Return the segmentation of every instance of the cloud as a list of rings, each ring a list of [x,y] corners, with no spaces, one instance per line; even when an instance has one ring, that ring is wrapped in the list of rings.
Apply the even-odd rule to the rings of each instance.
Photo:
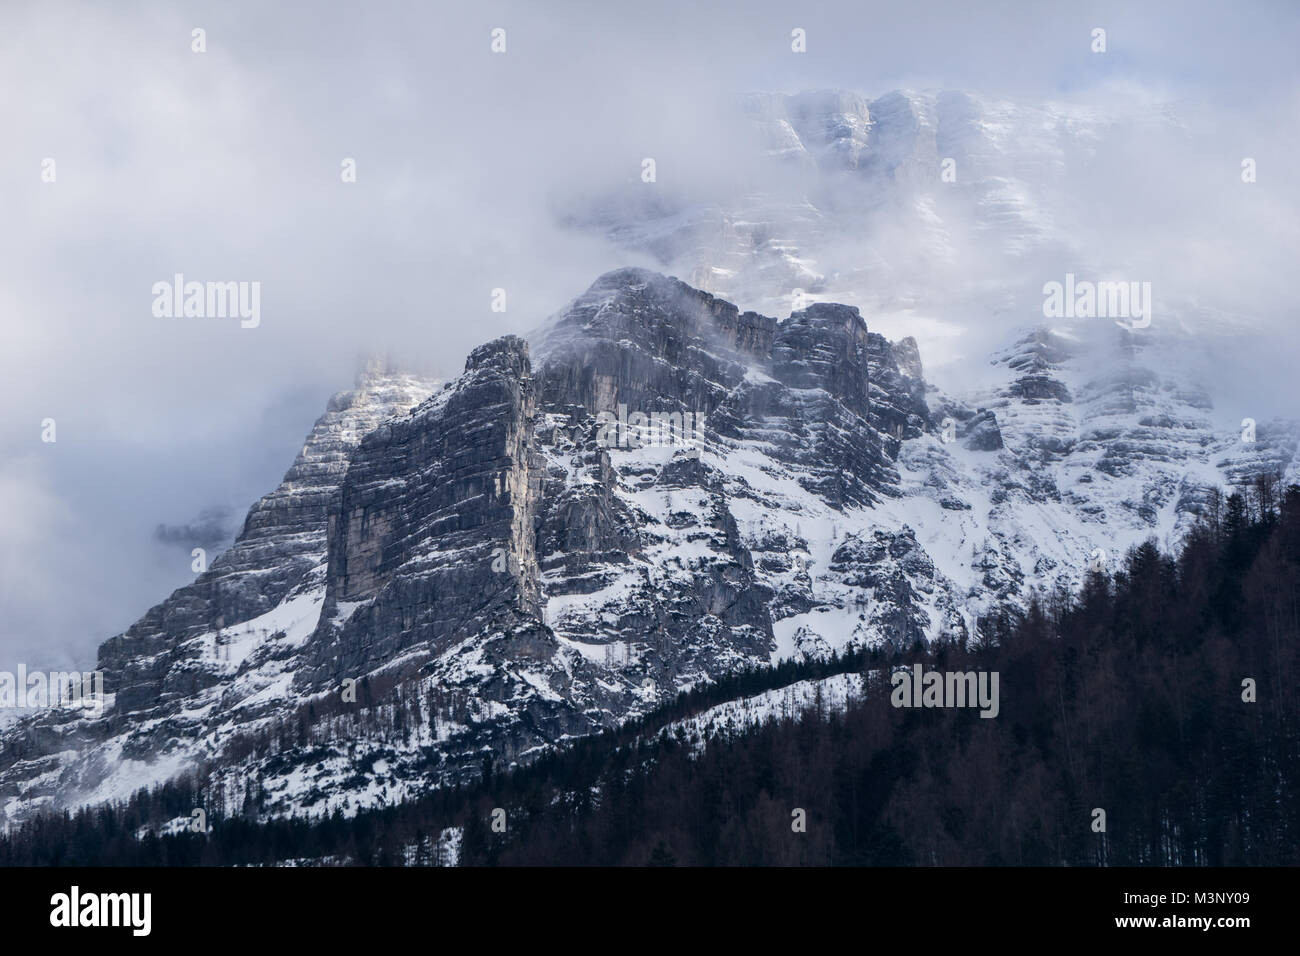
[[[48,458],[32,453],[0,461],[0,607],[4,607],[0,670],[13,671],[18,664],[46,661],[63,666],[84,655],[86,632],[93,629],[99,609],[94,607],[95,596],[78,594],[78,581],[93,574],[94,557],[84,550],[85,535],[73,508],[52,491],[49,476],[53,466]]]
[[[214,506],[202,510],[194,521],[181,524],[159,523],[153,533],[154,540],[166,546],[190,549],[197,547],[212,550],[230,542],[234,537],[236,530],[231,521],[232,515],[230,508],[223,506]]]
[[[831,3],[808,9],[782,2],[596,4],[579,3],[106,5],[89,3],[9,3],[0,10],[0,178],[5,214],[0,230],[0,403],[0,513],[7,514],[4,651],[92,659],[95,646],[192,574],[153,534],[169,515],[196,514],[216,500],[246,506],[276,484],[329,394],[350,384],[358,353],[385,352],[434,374],[455,374],[471,348],[496,335],[529,330],[610,267],[655,264],[559,221],[575,199],[637,181],[643,157],[656,157],[660,183],[698,200],[734,188],[746,157],[733,97],[745,91],[840,87],[875,96],[897,86],[963,88],[1028,99],[1144,94],[1201,108],[1224,132],[1167,168],[1143,163],[1122,195],[1097,194],[1094,225],[1144,269],[1197,271],[1208,286],[1240,288],[1255,313],[1273,308],[1290,275],[1277,269],[1282,244],[1296,239],[1287,118],[1299,103],[1292,45],[1298,12],[1284,2],[1232,9],[1209,3],[1109,4]],[[199,281],[261,281],[261,325],[254,330],[226,320],[153,318],[151,286],[180,272]],[[1240,155],[1260,156],[1259,189],[1248,195],[1217,179]],[[1102,59],[1086,52],[1089,30],[1107,26],[1111,51]],[[58,446],[39,445],[39,421],[59,420]],[[807,29],[808,54],[790,53],[790,29]],[[506,28],[508,53],[490,53],[490,29]],[[492,289],[508,289],[507,312],[490,311]],[[207,53],[191,52],[191,30],[206,29]],[[356,160],[357,182],[341,182],[341,163]],[[41,182],[42,160],[55,160],[56,182]]]

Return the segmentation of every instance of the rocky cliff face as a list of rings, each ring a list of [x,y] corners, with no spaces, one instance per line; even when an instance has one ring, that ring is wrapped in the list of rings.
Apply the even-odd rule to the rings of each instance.
[[[0,767],[0,805],[8,822],[42,807],[96,803],[184,772],[197,776],[212,804],[262,814],[313,814],[391,801],[479,772],[486,755],[502,767],[642,713],[687,687],[744,667],[860,646],[975,635],[977,614],[1083,577],[1096,547],[1113,552],[1150,534],[1169,538],[1193,518],[1208,487],[1248,478],[1266,463],[1296,473],[1294,433],[1279,423],[1246,452],[1207,426],[1204,395],[1161,370],[1150,338],[1084,341],[1059,332],[1035,331],[994,359],[1002,383],[963,402],[927,386],[915,341],[887,342],[851,307],[819,302],[778,322],[651,271],[627,268],[606,275],[527,340],[509,335],[474,350],[459,377],[441,386],[378,371],[330,404],[280,488],[254,506],[234,547],[100,653],[113,697],[103,718],[42,714],[7,729]],[[694,425],[655,432],[655,420]]]
[[[102,720],[90,720],[64,710],[32,718],[6,736],[0,792],[8,814],[44,805],[118,796],[167,776],[211,749],[228,717],[246,706],[261,711],[276,695],[275,679],[312,617],[312,591],[325,575],[327,513],[358,443],[384,421],[426,398],[434,384],[372,362],[362,372],[355,388],[333,396],[278,488],[251,507],[236,542],[191,583],[175,592],[124,633],[103,643],[96,666],[103,671],[110,704]]]

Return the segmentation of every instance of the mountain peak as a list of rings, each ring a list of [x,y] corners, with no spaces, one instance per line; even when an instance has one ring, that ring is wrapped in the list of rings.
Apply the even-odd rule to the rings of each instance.
[[[0,812],[13,821],[55,799],[69,805],[108,800],[188,770],[236,806],[249,780],[264,787],[266,816],[345,812],[475,776],[488,749],[506,766],[645,713],[688,687],[779,660],[970,635],[980,614],[1022,604],[1031,585],[1066,586],[1082,575],[1091,554],[1183,528],[1218,462],[1237,480],[1296,457],[1294,437],[1269,426],[1249,448],[1214,440],[1179,387],[1130,363],[1109,376],[1079,371],[1071,341],[1040,329],[1023,336],[999,360],[1010,381],[974,407],[941,398],[932,414],[916,340],[886,341],[854,306],[818,301],[779,322],[649,269],[622,268],[604,274],[528,340],[508,334],[472,350],[463,373],[439,389],[383,359],[365,365],[357,387],[334,396],[280,486],[253,507],[234,546],[99,653],[112,703],[102,718],[32,717],[7,730],[0,756]],[[337,688],[354,679],[369,699],[341,704]]]

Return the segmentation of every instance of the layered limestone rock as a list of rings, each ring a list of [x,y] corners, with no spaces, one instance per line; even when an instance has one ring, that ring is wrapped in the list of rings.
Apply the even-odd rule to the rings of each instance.
[[[549,409],[574,409],[576,415],[615,412],[620,404],[643,412],[672,407],[709,415],[733,386],[742,379],[749,364],[764,359],[771,351],[777,321],[751,312],[741,313],[735,306],[677,281],[643,269],[621,269],[602,276],[539,336],[534,336],[539,367],[539,401]]]
[[[376,428],[359,446],[330,516],[327,613],[360,604],[335,631],[323,626],[311,650],[312,666],[299,677],[307,685],[363,674],[405,655],[412,669],[420,658],[406,651],[417,645],[434,658],[454,643],[514,617],[535,620],[539,612],[535,531],[543,476],[534,434],[534,396],[526,343],[509,336],[474,350],[462,376],[409,414]]]
[[[1093,341],[1059,330],[1033,330],[993,359],[1002,381],[967,404],[926,386],[915,341],[887,342],[850,306],[817,303],[781,320],[746,311],[674,279],[637,268],[607,273],[527,340],[509,335],[473,350],[460,376],[440,387],[379,369],[330,403],[280,487],[252,508],[238,541],[205,572],[100,651],[114,696],[100,719],[63,713],[28,718],[5,731],[0,767],[0,813],[11,822],[43,807],[97,803],[189,771],[201,777],[207,800],[260,815],[349,812],[477,775],[485,757],[504,767],[646,712],[685,689],[747,667],[865,647],[978,636],[978,615],[1024,602],[1030,590],[1080,581],[1098,547],[1112,553],[1155,532],[1170,536],[1203,505],[1218,475],[1242,484],[1271,467],[1296,472],[1296,433],[1283,424],[1263,426],[1253,444],[1213,433],[1205,396],[1153,361],[1153,340],[1108,331]],[[640,427],[654,416],[699,424],[664,435]]]
[[[102,717],[89,717],[76,710],[51,710],[8,728],[0,771],[0,800],[20,814],[55,800],[74,805],[78,800],[121,796],[158,778],[147,769],[184,739],[189,761],[211,751],[228,712],[254,700],[254,709],[266,705],[259,699],[305,632],[314,628],[321,601],[309,598],[313,588],[319,589],[324,569],[328,505],[339,490],[354,448],[380,423],[428,397],[436,384],[372,361],[363,370],[355,388],[333,396],[280,485],[251,508],[236,542],[190,585],[180,588],[126,631],[101,645],[97,667],[104,672],[108,706]]]

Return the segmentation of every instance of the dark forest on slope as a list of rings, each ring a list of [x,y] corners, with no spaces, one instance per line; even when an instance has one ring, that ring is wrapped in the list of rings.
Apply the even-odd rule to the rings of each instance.
[[[389,864],[439,862],[435,836],[448,827],[464,828],[459,860],[464,864],[691,865],[776,864],[923,865],[1155,865],[1300,864],[1300,736],[1297,732],[1297,650],[1300,646],[1300,489],[1263,479],[1247,494],[1216,500],[1176,557],[1149,544],[1133,549],[1116,575],[1091,574],[1078,595],[1041,595],[1025,613],[983,621],[978,642],[864,654],[743,674],[694,692],[638,724],[591,738],[508,773],[486,762],[483,780],[392,807],[315,821],[259,820],[254,791],[242,807],[212,810],[210,833],[155,834],[157,827],[205,805],[203,793],[185,779],[137,795],[125,804],[37,818],[0,839],[0,864],[264,864],[284,861]],[[844,709],[816,708],[741,735],[695,741],[662,725],[736,696],[841,672],[863,672],[867,694]],[[885,668],[919,661],[933,669],[1000,673],[1000,714],[983,720],[974,709],[898,709],[890,704]],[[495,807],[506,809],[506,833],[493,833],[490,822]],[[792,831],[793,809],[806,812],[806,832]],[[1094,810],[1105,810],[1106,832],[1094,832]],[[1253,680],[1253,702],[1242,685]]]

